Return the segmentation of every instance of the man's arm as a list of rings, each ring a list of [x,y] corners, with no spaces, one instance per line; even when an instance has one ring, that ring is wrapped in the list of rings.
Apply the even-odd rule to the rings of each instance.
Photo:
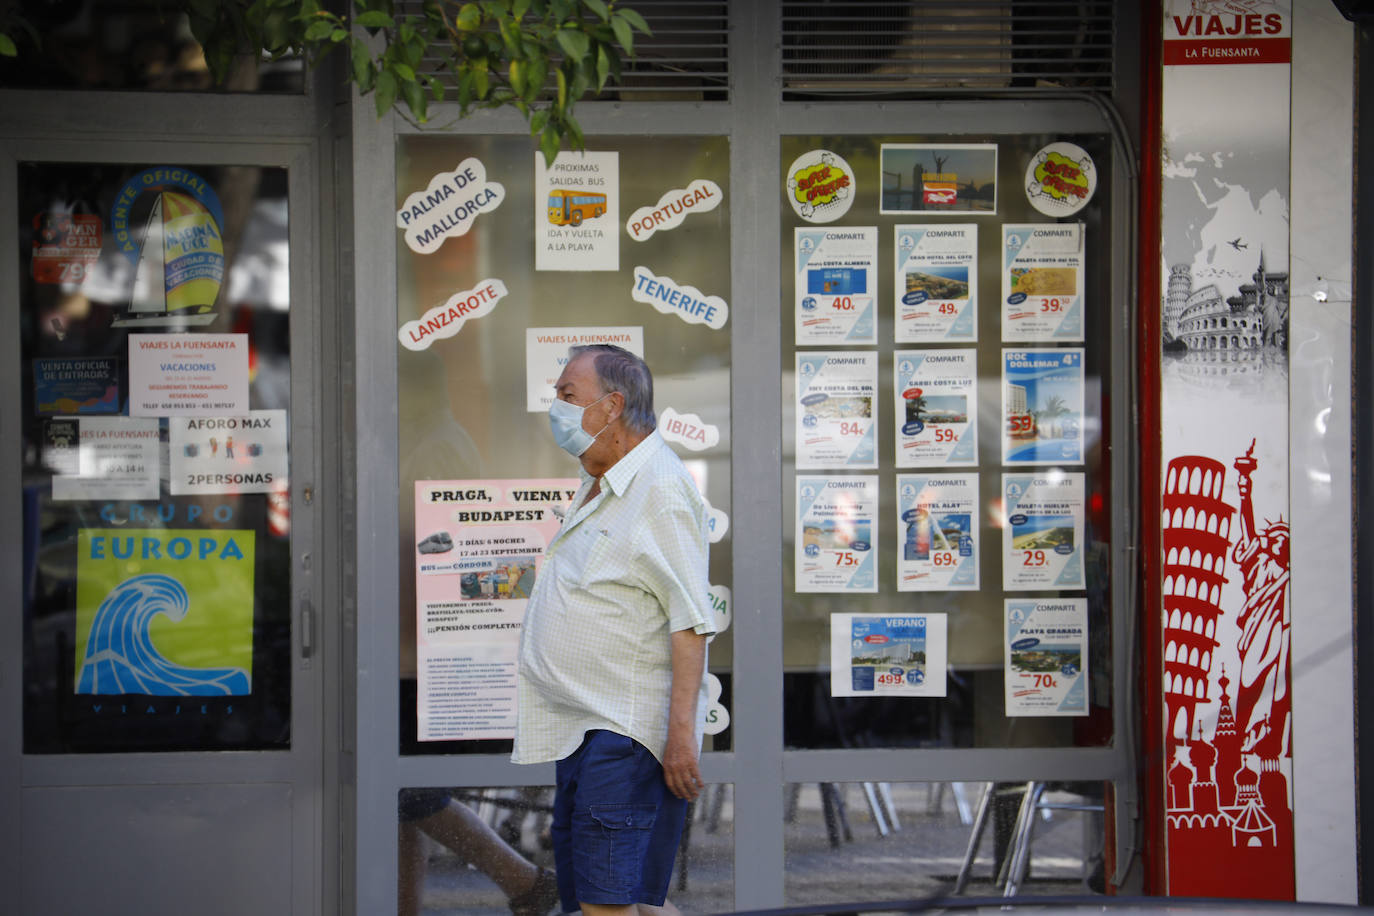
[[[671,633],[671,653],[672,673],[668,733],[663,762],[666,784],[676,797],[691,801],[695,799],[703,785],[698,765],[699,748],[695,739],[699,692],[705,665],[707,637],[688,629]]]

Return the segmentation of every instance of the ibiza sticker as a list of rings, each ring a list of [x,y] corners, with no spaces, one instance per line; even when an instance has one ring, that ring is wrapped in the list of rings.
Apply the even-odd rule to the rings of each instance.
[[[666,407],[659,418],[658,428],[663,438],[671,442],[676,442],[693,451],[700,451],[712,448],[718,444],[720,439],[719,429],[714,425],[707,423],[694,413],[682,414],[670,407]]]
[[[1072,143],[1060,141],[1050,144],[1042,149],[1031,159],[1026,171],[1026,189],[1028,200],[1037,211],[1051,217],[1066,217],[1078,212],[1087,204],[1094,194],[1097,183],[1097,173],[1092,159],[1082,148]]]
[[[789,167],[785,175],[787,199],[798,216],[808,222],[818,224],[830,223],[844,216],[851,207],[856,191],[855,172],[841,156],[828,150],[813,150],[799,156]]]

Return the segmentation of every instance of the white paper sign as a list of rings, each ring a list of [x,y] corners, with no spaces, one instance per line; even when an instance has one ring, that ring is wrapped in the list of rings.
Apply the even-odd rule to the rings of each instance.
[[[226,334],[131,334],[128,339],[129,411],[131,416],[154,417],[188,415],[212,417],[246,413],[249,409],[248,382],[248,335],[244,333]]]
[[[980,581],[978,474],[968,473],[931,476],[897,474],[898,591],[978,590]]]
[[[546,413],[554,398],[556,381],[566,366],[569,347],[596,344],[614,344],[643,358],[643,328],[639,326],[617,327],[570,327],[526,328],[527,412]]]
[[[287,412],[283,410],[261,410],[244,415],[213,418],[174,417],[169,419],[170,491],[173,495],[247,493],[264,493],[282,491],[288,487],[288,445]]]
[[[78,453],[78,476],[55,475],[52,479],[53,499],[59,501],[82,500],[146,500],[159,498],[160,456],[160,437],[158,419],[117,417],[76,417],[79,426]]]
[[[1002,338],[1006,341],[1084,341],[1084,298],[1085,266],[1083,225],[1072,223],[1046,223],[1042,224],[1008,224],[1003,226],[1002,313]]]
[[[877,227],[838,227],[830,229],[794,229],[795,280],[795,341],[797,345],[832,344],[876,344]]]
[[[835,477],[796,477],[795,591],[799,593],[877,593],[878,479],[876,475]]]
[[[946,696],[947,647],[945,614],[874,615],[850,613],[831,614],[831,695],[836,697],[909,696]]]
[[[803,469],[842,468],[877,468],[877,428],[876,424],[877,352],[837,351],[833,352],[800,352],[796,354],[796,468]]]
[[[971,342],[977,340],[977,224],[951,224],[947,225],[897,225],[894,231],[895,265],[894,285],[895,299],[894,337],[897,342]]]
[[[900,350],[894,352],[894,399],[896,467],[934,467],[973,466],[977,464],[977,386],[976,349],[961,350]]]
[[[536,270],[565,271],[614,271],[619,269],[620,188],[617,151],[566,151],[558,154],[551,167],[546,165],[542,153],[534,153],[535,190],[534,209]]]
[[[1003,587],[1006,591],[1084,589],[1084,510],[1085,478],[1083,474],[1050,470],[1038,475],[1004,474],[1002,480],[1004,518],[1003,533]]]
[[[1070,599],[1005,599],[1004,681],[1006,716],[1079,716],[1088,714],[1087,600],[1080,598]]]

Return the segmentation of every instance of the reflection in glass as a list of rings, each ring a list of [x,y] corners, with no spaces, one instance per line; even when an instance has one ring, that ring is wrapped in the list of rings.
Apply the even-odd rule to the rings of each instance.
[[[476,916],[516,913],[520,916],[538,916],[557,909],[552,880],[553,862],[548,832],[552,809],[553,787],[530,786],[499,788],[407,788],[398,794],[398,914],[459,912]],[[725,784],[710,785],[690,808],[668,898],[685,912],[725,912],[734,908],[733,787]]]
[[[1103,892],[1103,785],[1099,783],[860,782],[852,783],[789,784],[785,788],[785,902],[790,906],[862,901],[903,901],[962,893],[969,896],[1001,896],[1007,888],[1004,863],[1028,862],[1015,884],[1021,894],[1089,895]]]

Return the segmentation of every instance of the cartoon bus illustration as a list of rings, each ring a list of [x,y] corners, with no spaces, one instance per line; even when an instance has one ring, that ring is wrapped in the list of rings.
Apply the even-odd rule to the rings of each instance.
[[[606,210],[607,196],[602,193],[587,192],[579,189],[555,189],[550,190],[548,200],[548,221],[554,225],[564,225],[579,226],[584,220],[601,216]]]

